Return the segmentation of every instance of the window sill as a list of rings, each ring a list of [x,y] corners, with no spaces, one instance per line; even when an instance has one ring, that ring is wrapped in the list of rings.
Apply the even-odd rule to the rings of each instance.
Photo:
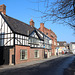
[[[39,45],[39,43],[30,43],[30,42],[27,44]]]
[[[20,59],[22,61],[27,60],[29,59]]]
[[[33,58],[37,58],[37,59],[41,57],[35,57]]]

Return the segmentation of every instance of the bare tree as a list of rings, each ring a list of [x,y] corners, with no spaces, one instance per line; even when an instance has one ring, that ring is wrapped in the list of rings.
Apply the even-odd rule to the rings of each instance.
[[[38,0],[37,4],[38,2],[39,4],[39,10],[37,10],[43,14],[43,15],[40,17],[44,19],[44,21],[52,21],[53,23],[57,22],[62,24],[66,23],[65,24],[70,26],[71,27],[75,30],[75,0],[55,0],[51,2],[51,0]],[[44,11],[42,11],[40,5],[43,4],[44,4]]]

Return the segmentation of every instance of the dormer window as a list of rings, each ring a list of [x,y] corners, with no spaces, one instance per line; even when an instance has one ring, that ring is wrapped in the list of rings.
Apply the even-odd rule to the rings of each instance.
[[[35,38],[30,37],[29,39],[29,43],[32,44],[39,44],[39,40]]]

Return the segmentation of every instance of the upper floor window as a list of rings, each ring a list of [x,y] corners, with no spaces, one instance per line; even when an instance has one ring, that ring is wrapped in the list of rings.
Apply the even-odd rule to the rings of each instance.
[[[30,37],[29,39],[29,43],[32,44],[39,44],[39,40],[35,38]]]
[[[52,44],[52,40],[49,40],[49,44]]]
[[[48,33],[45,34],[48,35]]]
[[[57,46],[59,46],[59,43],[57,43]]]
[[[54,40],[54,45],[56,45],[56,40]]]

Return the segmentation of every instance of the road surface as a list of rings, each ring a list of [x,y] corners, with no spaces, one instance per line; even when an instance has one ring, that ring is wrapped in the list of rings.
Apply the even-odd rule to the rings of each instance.
[[[23,68],[25,67],[22,68],[14,69],[7,70],[3,72],[0,73],[0,75],[63,75],[64,69],[68,67],[71,62],[72,62],[75,57],[75,56],[72,56],[68,57],[62,57],[52,60],[49,61],[44,63],[31,66]]]
[[[44,74],[42,75],[64,75],[64,69],[67,68],[68,68],[69,64],[72,62],[75,57],[75,56],[71,57],[70,57],[57,64],[57,65],[49,69],[48,71],[44,72]]]

